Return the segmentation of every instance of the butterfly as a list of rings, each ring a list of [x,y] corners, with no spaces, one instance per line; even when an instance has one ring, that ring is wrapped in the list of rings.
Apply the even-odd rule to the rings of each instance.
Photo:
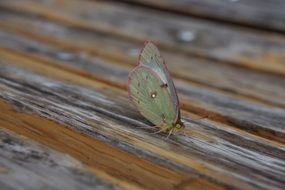
[[[128,90],[129,96],[132,102],[141,114],[143,116],[160,129],[158,132],[168,132],[167,138],[174,132],[172,131],[183,129],[184,125],[181,121],[179,102],[175,87],[163,59],[160,54],[159,50],[153,43],[148,41],[143,48],[139,56],[138,65],[129,73],[129,77]]]

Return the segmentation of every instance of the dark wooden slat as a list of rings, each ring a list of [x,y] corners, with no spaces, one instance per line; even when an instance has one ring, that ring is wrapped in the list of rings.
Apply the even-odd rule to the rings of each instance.
[[[28,0],[24,1],[9,1],[1,4],[1,6],[30,14],[40,15],[56,22],[79,27],[93,31],[99,31],[111,34],[130,41],[136,41],[142,43],[145,39],[157,41],[161,47],[172,51],[183,52],[192,56],[206,57],[207,59],[216,60],[259,70],[281,74],[285,74],[284,58],[285,44],[285,40],[284,36],[261,32],[238,27],[231,27],[224,25],[198,20],[180,16],[142,9],[138,7],[130,7],[124,4],[115,3],[111,4],[102,2],[86,1],[59,1],[62,3],[55,3],[47,0],[41,2],[32,2]],[[181,33],[186,31],[194,35],[194,39],[186,43],[180,39]]]
[[[117,189],[120,187],[115,187],[111,184],[101,179],[83,167],[79,161],[67,155],[59,153],[39,144],[23,138],[9,131],[4,130],[1,125],[0,132],[0,186],[2,190],[20,189],[25,190],[37,190],[42,188],[49,189],[96,189],[100,190],[104,189],[108,190]]]
[[[234,24],[239,24],[251,27],[256,27],[260,29],[270,30],[278,32],[285,32],[285,26],[284,22],[285,18],[285,4],[283,0],[269,0],[265,1],[251,0],[242,1],[244,0],[214,0],[216,1],[208,0],[178,0],[174,1],[170,0],[160,0],[156,1],[146,0],[125,0],[125,2],[134,3],[137,5],[144,5],[150,7],[158,8],[172,12],[186,14],[192,16],[196,16],[201,18]]]
[[[99,140],[161,166],[184,175],[185,179],[195,177],[210,182],[215,188],[240,189],[282,189],[284,185],[284,178],[285,164],[283,159],[285,155],[284,145],[279,144],[233,129],[229,130],[226,126],[208,120],[193,122],[185,118],[186,130],[186,136],[177,134],[168,141],[164,140],[161,135],[151,135],[146,131],[138,128],[149,124],[130,106],[125,93],[115,92],[112,88],[100,87],[100,84],[93,82],[93,90],[52,80],[12,67],[8,60],[4,58],[1,62],[1,86],[2,92],[0,96],[12,104],[18,107],[22,112],[29,111],[59,122]],[[46,72],[53,76],[64,77],[64,71],[48,70],[48,66],[44,66]],[[77,81],[81,80],[78,76],[70,74],[69,80]],[[173,186],[182,183],[168,177],[166,181],[173,181]],[[143,180],[140,175],[132,180]],[[37,128],[33,124],[31,128]],[[159,171],[156,175],[162,175]]]

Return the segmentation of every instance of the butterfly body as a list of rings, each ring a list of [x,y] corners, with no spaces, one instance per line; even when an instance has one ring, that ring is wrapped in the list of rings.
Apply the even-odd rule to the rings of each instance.
[[[178,130],[184,127],[184,126],[180,119],[180,114],[179,103],[175,88],[172,80],[166,66],[163,61],[158,50],[154,44],[150,42],[147,42],[140,55],[139,59],[139,63],[137,67],[129,73],[129,87],[128,89],[130,98],[133,103],[141,114],[150,121],[162,131],[169,132],[170,135],[174,130]]]

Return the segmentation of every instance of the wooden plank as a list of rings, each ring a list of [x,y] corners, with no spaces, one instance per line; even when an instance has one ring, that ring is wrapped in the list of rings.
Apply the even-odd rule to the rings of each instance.
[[[226,122],[236,127],[241,128],[255,134],[284,143],[284,115],[284,109],[266,104],[258,104],[250,99],[243,99],[239,96],[231,96],[223,91],[219,92],[201,85],[187,81],[179,79],[175,80],[178,89],[179,95],[182,99],[182,109],[202,115],[208,114],[213,120]],[[1,45],[17,50],[12,52],[22,56],[32,58],[38,61],[42,61],[46,64],[62,68],[69,71],[71,65],[72,71],[81,75],[108,83],[121,89],[126,89],[127,74],[132,67],[122,64],[123,62],[116,63],[116,62],[97,57],[90,54],[82,54],[80,50],[81,46],[74,48],[66,47],[66,41],[63,45],[59,42],[55,46],[37,42],[27,39],[22,39],[9,34],[2,33],[3,36],[0,35]],[[243,80],[247,83],[253,82],[246,89],[253,92],[257,86],[260,91],[255,92],[256,95],[260,94],[265,95],[272,87],[274,83],[278,88],[269,93],[268,100],[272,99],[273,93],[277,101],[277,94],[284,95],[284,79],[259,73],[255,75],[254,73],[243,70],[233,72],[233,70],[229,68],[223,72],[234,73],[234,78],[226,79],[227,83],[234,82],[227,86],[237,87],[241,86],[239,82]],[[98,45],[99,37],[94,39],[89,37],[84,41],[92,42],[102,49],[106,52],[108,48],[103,43]],[[88,36],[83,33],[72,33],[74,44],[78,43],[82,45],[83,37],[78,41],[76,36]],[[123,43],[121,52],[126,52],[127,47],[134,47],[126,44],[128,43]],[[98,55],[97,50],[83,49]],[[206,76],[207,70],[203,73],[199,73],[196,75]],[[241,75],[240,80],[235,80],[235,76]],[[213,80],[215,76],[206,81],[209,83]],[[204,71],[205,65],[201,65],[201,71]],[[49,42],[53,40],[49,38],[43,42]],[[176,65],[168,65],[174,70]],[[282,103],[284,99],[282,97],[279,102]],[[65,33],[64,37],[69,38],[69,36]],[[200,61],[199,64],[195,63],[195,65],[204,64]],[[110,52],[115,51],[114,46]],[[23,22],[27,26],[33,26]],[[170,58],[176,55],[171,54]],[[178,71],[183,73],[183,69]],[[258,80],[258,85],[254,82]],[[217,78],[220,74],[217,72]],[[64,49],[59,48],[64,46]],[[76,49],[76,51],[69,50]],[[192,63],[191,60],[188,65]],[[223,69],[221,66],[219,70]],[[226,76],[233,76],[231,74]],[[248,76],[253,78],[247,78]],[[269,81],[264,83],[263,81]]]
[[[133,3],[137,5],[144,5],[148,7],[158,8],[163,10],[172,12],[185,14],[191,16],[197,16],[195,17],[233,24],[240,24],[246,26],[252,27],[256,27],[260,29],[270,30],[278,32],[285,32],[285,26],[284,22],[285,18],[285,5],[284,1],[280,0],[269,0],[265,1],[251,0],[244,1],[240,0],[214,0],[216,1],[208,0],[178,0],[174,1],[168,0],[159,0],[155,1],[147,0],[126,0],[124,2]]]
[[[113,176],[111,179],[116,182],[116,189],[119,189],[121,185],[125,189],[132,189],[136,190],[141,188],[132,184],[137,183],[145,189],[165,188],[166,185],[168,190],[169,189],[176,185],[181,186],[181,189],[187,188],[191,185],[190,189],[198,189],[202,187],[213,189],[223,189],[198,177],[194,177],[183,179],[185,177],[193,175],[188,173],[187,176],[180,176],[180,174],[176,172],[170,171],[164,168],[156,166],[151,163],[144,161],[125,152],[115,149],[107,144],[101,142],[70,130],[63,126],[46,119],[40,118],[35,115],[20,113],[17,106],[17,110],[15,110],[7,104],[1,101],[0,104],[5,112],[18,117],[19,121],[16,121],[7,116],[5,120],[0,120],[1,124],[5,123],[5,127],[10,129],[15,130],[19,133],[48,145],[56,149],[70,154],[79,159],[89,166],[91,170],[97,172],[99,167],[101,170],[105,170]],[[42,133],[45,136],[37,136]],[[105,136],[99,135],[101,139]],[[144,184],[145,180],[149,183]]]
[[[189,82],[215,90],[221,91],[228,94],[245,98],[267,104],[279,107],[285,107],[285,96],[284,89],[285,81],[284,77],[264,73],[254,72],[241,68],[232,67],[226,64],[215,64],[208,60],[190,57],[183,54],[170,51],[162,51],[167,61],[167,64],[174,77]],[[129,69],[134,66],[137,58],[137,53],[143,44],[129,42],[122,40],[115,39],[111,36],[107,36],[92,32],[85,31],[72,27],[66,27],[37,18],[22,16],[2,14],[2,18],[4,23],[0,21],[3,30],[19,35],[23,35],[27,38],[64,49],[59,51],[67,51],[71,49],[75,51],[77,55],[69,54],[71,57],[79,57],[87,53],[113,60],[116,62],[120,61],[119,66],[107,65],[97,66],[94,71],[98,71],[104,67],[114,67],[116,68],[123,64]],[[26,49],[29,53],[38,54],[44,50],[34,50],[34,52],[29,51],[27,45],[35,42],[19,39],[19,37],[8,36],[3,33],[2,41],[3,47],[9,47],[19,49]],[[52,57],[63,55],[55,50],[49,53]],[[86,66],[80,66],[90,69],[91,66],[86,65],[82,59],[77,65],[83,64]],[[18,41],[22,41],[21,44],[13,44],[11,37]],[[50,30],[45,27],[50,25]],[[260,81],[258,86],[255,81]],[[134,51],[135,55],[129,54]],[[65,63],[69,64],[67,59]],[[47,47],[43,47],[45,50]]]
[[[77,160],[67,155],[52,150],[44,146],[24,138],[10,131],[4,130],[1,125],[0,132],[0,185],[2,190],[18,189],[37,190],[42,188],[49,189],[68,189],[72,190],[79,189],[102,189],[111,190],[121,188],[103,180],[89,171]]]
[[[126,189],[284,189],[285,183],[285,101],[283,63],[284,36],[268,32],[260,32],[243,28],[203,21],[195,18],[132,6],[123,3],[88,1],[49,1],[15,0],[0,3],[0,128],[8,129],[46,145],[53,149],[70,155],[87,166],[83,172],[91,171],[110,184]],[[181,101],[182,119],[186,126],[185,134],[178,133],[165,140],[166,134],[150,134],[156,130],[134,108],[127,97],[126,87],[128,71],[133,68],[143,41],[151,34],[158,41],[175,81]],[[201,41],[184,42],[177,39],[176,33],[167,33],[183,26],[186,31],[193,29],[199,33],[210,29],[218,39],[211,42],[211,38],[201,37]],[[245,52],[251,52],[256,46],[257,50],[249,62],[244,61],[245,55],[239,51],[235,54],[243,58],[235,58],[227,43],[219,46],[225,35],[234,35],[229,40],[230,46],[236,48],[245,43]],[[257,61],[265,55],[277,51],[282,53],[281,58],[270,60],[267,65],[263,62],[258,66]],[[212,55],[213,51],[204,49],[216,46],[229,55]],[[192,119],[205,115],[209,117],[202,120]],[[145,24],[138,24],[143,17]],[[13,179],[7,177],[6,182]],[[18,171],[25,172],[25,168]]]
[[[110,86],[106,86],[97,81],[43,64],[32,64],[39,61],[27,61],[22,57],[14,58],[5,56],[2,50],[1,57],[1,88],[0,95],[2,99],[17,107],[17,113],[5,104],[1,103],[1,120],[7,128],[23,133],[28,136],[44,142],[57,149],[63,149],[79,159],[92,166],[103,156],[103,162],[108,159],[102,167],[117,176],[148,189],[156,189],[160,188],[171,189],[179,186],[186,189],[194,185],[207,185],[207,189],[282,189],[284,185],[284,164],[285,149],[284,144],[277,143],[233,128],[227,125],[208,120],[190,121],[188,112],[183,112],[183,117],[186,127],[185,131],[186,135],[176,134],[167,141],[164,140],[164,135],[152,135],[148,133],[154,129],[138,129],[142,127],[146,127],[150,124],[139,115],[129,103],[125,92],[121,90],[117,91]],[[12,65],[22,65],[27,69],[49,75],[53,80],[18,68]],[[61,126],[57,126],[49,120],[56,121],[72,129],[85,135],[76,134]],[[74,83],[86,85],[87,87],[64,83],[56,80],[56,78]],[[100,141],[113,146],[112,150],[108,150],[104,145],[97,145]],[[103,151],[98,159],[95,152],[98,148]],[[112,162],[112,168],[106,167]],[[93,139],[91,142],[85,138]],[[41,118],[34,116],[39,114]]]
[[[266,33],[255,30],[251,30],[244,28],[231,26],[203,21],[181,16],[144,9],[113,2],[112,4],[104,2],[88,1],[77,1],[73,0],[56,2],[48,0],[33,2],[28,0],[24,1],[15,1],[7,1],[1,3],[1,7],[6,8],[27,14],[39,15],[59,23],[81,28],[85,30],[98,31],[108,34],[114,35],[129,41],[142,42],[147,39],[156,41],[165,49],[176,52],[183,52],[188,55],[201,57],[220,62],[232,63],[236,65],[268,72],[278,73],[283,75],[285,72],[284,60],[285,40],[284,36],[271,33]],[[195,37],[189,42],[181,41],[181,34],[184,32],[189,33]]]
[[[75,121],[79,118],[73,118],[76,120],[65,118],[74,125],[68,124],[69,128],[80,123],[84,125],[78,128],[81,133],[76,133],[69,130],[64,127],[45,119],[33,116],[34,115],[18,113],[5,104],[1,103],[1,109],[6,111],[1,113],[1,121],[4,126],[43,143],[47,144],[52,147],[69,153],[81,160],[88,165],[92,167],[104,169],[109,173],[119,178],[123,181],[127,181],[132,184],[135,183],[148,189],[152,189],[163,188],[170,189],[175,185],[179,185],[181,181],[190,180],[191,185],[196,188],[202,185],[206,185],[206,187],[214,189],[224,189],[216,185],[211,182],[207,182],[205,179],[201,178],[194,172],[181,173],[178,171],[174,172],[168,169],[158,166],[141,159],[141,158],[155,156],[146,152],[144,153],[136,148],[132,148],[133,145],[127,144],[121,139],[115,134],[115,138],[110,138],[108,130],[109,127],[119,127],[109,120],[105,120],[109,125],[101,123],[100,121],[91,121],[88,119],[84,121]],[[104,142],[125,150],[124,152],[115,149],[94,139],[86,138],[82,133],[88,134]],[[21,107],[19,103],[17,109],[28,109],[25,105]],[[165,159],[157,157],[157,161],[163,163]],[[104,129],[105,132],[101,133],[96,130],[97,126],[99,129]],[[126,152],[135,152],[136,154],[136,158]],[[89,114],[94,119],[96,118],[101,120],[98,114],[92,116]],[[11,117],[17,116],[18,120],[16,121]],[[63,121],[57,120],[58,122],[63,123]],[[40,133],[44,136],[39,136]],[[98,94],[100,100],[100,94]]]

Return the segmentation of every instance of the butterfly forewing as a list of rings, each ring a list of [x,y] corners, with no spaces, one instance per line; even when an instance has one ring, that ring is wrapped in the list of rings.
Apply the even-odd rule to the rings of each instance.
[[[170,94],[167,89],[163,86],[163,82],[157,74],[150,69],[146,67],[142,66],[137,66],[131,73],[129,77],[129,94],[132,101],[143,116],[145,117],[155,125],[160,126],[164,124],[170,126],[176,121],[176,113],[175,106],[171,100]]]
[[[151,42],[147,42],[140,55],[139,62],[140,65],[148,67],[156,73],[160,78],[163,82],[165,87],[169,93],[171,98],[171,101],[173,101],[175,112],[176,110],[176,115],[178,118],[180,114],[179,111],[179,104],[178,99],[174,85],[169,73],[160,54],[160,53],[156,46]]]

